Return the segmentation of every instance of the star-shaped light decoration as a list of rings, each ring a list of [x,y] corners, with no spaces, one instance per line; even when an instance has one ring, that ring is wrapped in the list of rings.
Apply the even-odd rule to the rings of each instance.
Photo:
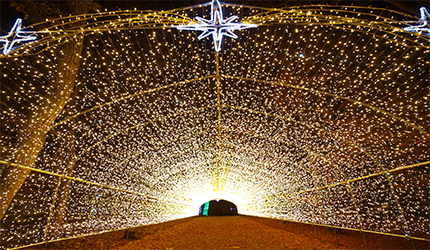
[[[415,26],[411,26],[403,28],[405,31],[414,32],[426,32],[428,36],[429,34],[430,36],[430,27],[427,20],[430,18],[430,14],[429,13],[425,7],[421,7],[420,10],[420,14],[421,16],[419,20],[420,24],[420,25]]]
[[[226,19],[223,18],[222,7],[218,0],[212,0],[211,5],[211,19],[209,20],[199,17],[194,18],[199,22],[198,24],[192,23],[187,25],[183,25],[175,26],[178,30],[188,30],[203,31],[203,33],[198,36],[199,41],[200,40],[211,35],[212,35],[214,42],[216,51],[220,51],[222,42],[223,36],[227,36],[236,39],[239,37],[231,31],[257,27],[257,24],[252,24],[234,23],[232,22],[238,18],[238,16],[232,16]]]
[[[18,18],[15,23],[8,35],[0,37],[0,42],[4,42],[5,44],[3,51],[4,54],[8,54],[10,51],[14,49],[13,46],[18,42],[22,42],[31,41],[37,39],[37,37],[33,35],[25,35],[28,33],[24,31],[21,31],[22,19]]]

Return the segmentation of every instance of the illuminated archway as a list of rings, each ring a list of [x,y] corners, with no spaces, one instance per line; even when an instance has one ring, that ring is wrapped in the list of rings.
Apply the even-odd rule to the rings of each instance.
[[[429,168],[428,81],[429,36],[424,32],[410,32],[404,28],[418,26],[424,21],[395,11],[368,7],[311,5],[272,9],[223,4],[225,18],[236,14],[242,23],[254,28],[233,31],[237,39],[224,38],[217,52],[211,37],[197,40],[200,31],[176,30],[177,25],[197,25],[191,17],[210,14],[210,5],[183,8],[170,11],[117,11],[64,17],[22,28],[38,38],[1,56],[2,88],[2,180],[10,203],[2,210],[3,236],[11,247],[140,225],[151,224],[194,215],[201,204],[218,197],[234,202],[243,214],[331,225],[428,239],[428,196]]]

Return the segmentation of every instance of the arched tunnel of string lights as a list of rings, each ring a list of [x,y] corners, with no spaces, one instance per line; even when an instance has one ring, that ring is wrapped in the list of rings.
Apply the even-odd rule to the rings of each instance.
[[[399,235],[413,239],[429,240],[429,122],[429,43],[428,10],[421,8],[421,18],[386,9],[350,6],[307,5],[273,9],[214,2],[202,5],[163,11],[128,10],[69,16],[26,26],[19,19],[11,32],[0,37],[3,53],[1,57],[1,224],[1,247],[10,248],[134,226],[151,224],[197,215],[201,204],[217,198],[233,202],[241,214],[336,226]]]

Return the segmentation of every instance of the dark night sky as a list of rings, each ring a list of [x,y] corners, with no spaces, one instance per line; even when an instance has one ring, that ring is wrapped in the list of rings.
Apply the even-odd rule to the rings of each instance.
[[[414,0],[403,1],[383,0],[379,1],[357,0],[350,1],[336,0],[254,0],[226,0],[221,2],[242,4],[254,6],[275,7],[280,7],[310,4],[320,4],[349,5],[385,7],[407,13],[419,17],[419,8],[423,6],[429,8],[429,1],[412,1]],[[167,10],[182,7],[190,6],[208,2],[211,0],[196,0],[192,1],[186,0],[132,0],[114,1],[100,0],[95,2],[99,3],[102,7],[101,12],[105,9],[109,11],[131,9],[162,10]],[[0,35],[5,35],[11,28],[17,18],[23,18],[23,15],[10,6],[11,1],[5,1],[1,0],[0,3],[1,14]],[[48,2],[60,5],[65,3],[65,1],[57,0],[51,0],[46,2]],[[31,24],[24,20],[23,26],[27,26]],[[15,2],[23,1],[19,0]]]

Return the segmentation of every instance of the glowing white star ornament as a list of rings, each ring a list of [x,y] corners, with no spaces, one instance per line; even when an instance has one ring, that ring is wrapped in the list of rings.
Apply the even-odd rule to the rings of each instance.
[[[238,18],[238,16],[232,16],[226,19],[223,18],[222,7],[218,0],[212,0],[211,5],[211,19],[209,20],[199,17],[194,18],[199,22],[198,24],[192,23],[187,25],[183,25],[175,26],[178,30],[188,30],[203,31],[203,33],[198,36],[199,41],[200,40],[211,35],[212,35],[214,42],[216,51],[220,51],[222,42],[223,36],[227,36],[236,39],[239,37],[231,31],[257,27],[257,24],[252,24],[234,23],[232,22]]]
[[[415,26],[411,26],[403,28],[405,31],[414,32],[426,32],[428,36],[429,34],[430,36],[430,27],[427,20],[430,18],[430,14],[429,13],[425,7],[421,7],[420,10],[420,14],[421,16],[419,20],[420,24],[420,25]]]
[[[4,54],[8,54],[10,51],[14,49],[13,46],[18,42],[22,42],[31,41],[37,39],[37,37],[32,35],[27,35],[26,36],[27,32],[21,30],[22,19],[18,18],[15,23],[8,35],[0,37],[0,42],[4,42],[5,44],[3,51]]]

